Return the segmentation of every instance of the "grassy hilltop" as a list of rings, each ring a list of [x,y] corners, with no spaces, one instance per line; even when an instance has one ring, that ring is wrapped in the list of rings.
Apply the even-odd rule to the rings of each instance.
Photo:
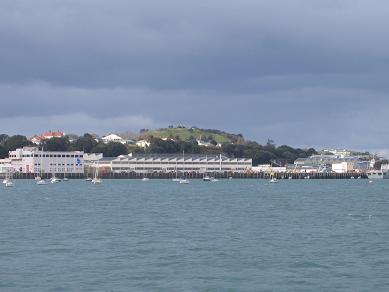
[[[152,130],[142,130],[140,134],[140,138],[152,137],[159,138],[167,138],[178,139],[183,141],[198,140],[202,140],[209,141],[213,140],[220,144],[231,143],[236,143],[241,144],[245,142],[243,136],[240,134],[233,134],[218,130],[210,129],[201,129],[194,127],[190,128],[180,127],[170,127],[168,128],[164,128]]]

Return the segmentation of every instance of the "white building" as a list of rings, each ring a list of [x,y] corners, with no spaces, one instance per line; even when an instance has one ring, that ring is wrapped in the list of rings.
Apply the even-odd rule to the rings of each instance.
[[[332,164],[332,171],[336,173],[346,173],[350,172],[354,170],[354,164],[350,162],[339,162],[341,163],[336,163]]]
[[[168,154],[130,154],[112,158],[103,158],[98,161],[93,160],[87,161],[87,167],[95,167],[96,165],[100,168],[110,172],[117,173],[181,173],[185,172],[190,173],[243,173],[250,172],[252,167],[252,159],[240,158],[229,158],[222,155],[196,155]]]
[[[68,152],[60,152],[44,151],[40,150],[36,147],[25,147],[9,152],[9,157],[12,166],[16,172],[23,173],[33,173],[37,174],[44,173],[49,173],[83,174],[84,172],[84,154],[82,151]]]
[[[352,152],[348,150],[344,149],[325,149],[321,151],[328,155],[335,155],[341,158],[343,158],[351,156]]]
[[[54,138],[60,138],[65,136],[65,133],[64,133],[60,131],[49,131],[45,132],[41,135],[37,135],[33,136],[30,140],[31,142],[37,145],[41,144],[42,141]]]
[[[136,146],[143,148],[146,148],[150,146],[150,142],[149,142],[145,140],[140,140],[136,142]]]
[[[111,134],[107,135],[103,137],[102,138],[102,139],[105,144],[107,144],[111,142],[113,142],[125,144],[127,143],[127,141],[121,137],[115,134]]]

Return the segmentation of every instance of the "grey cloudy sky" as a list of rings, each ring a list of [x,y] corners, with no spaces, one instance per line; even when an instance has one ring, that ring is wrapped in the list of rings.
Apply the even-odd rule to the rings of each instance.
[[[145,127],[157,127],[180,123],[241,133],[248,138],[264,143],[269,136],[278,143],[299,146],[329,147],[334,146],[361,149],[387,149],[389,141],[387,118],[389,107],[389,39],[386,34],[389,23],[389,2],[385,0],[214,0],[201,1],[170,0],[160,1],[138,0],[2,0],[0,6],[0,132],[32,134],[48,129],[61,129],[67,132],[81,133],[88,131],[100,133],[134,130]]]

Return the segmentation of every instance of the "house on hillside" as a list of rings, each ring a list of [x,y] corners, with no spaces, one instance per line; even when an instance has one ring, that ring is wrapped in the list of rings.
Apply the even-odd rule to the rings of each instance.
[[[110,135],[103,136],[102,139],[103,143],[107,144],[111,142],[121,143],[122,144],[126,144],[127,142],[126,140],[119,136],[115,134],[108,134]]]
[[[40,143],[44,140],[47,140],[53,138],[60,138],[65,136],[65,133],[64,133],[60,131],[49,131],[45,132],[41,135],[35,135],[32,137],[30,139],[31,142],[37,145],[42,144]]]
[[[140,147],[141,148],[146,148],[150,146],[150,142],[149,142],[146,140],[140,140],[136,142],[136,146]]]

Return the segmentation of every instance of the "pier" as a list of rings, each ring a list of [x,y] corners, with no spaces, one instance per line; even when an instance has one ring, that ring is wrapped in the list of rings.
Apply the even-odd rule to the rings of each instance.
[[[274,173],[260,172],[258,173],[209,173],[207,174],[219,179],[226,179],[230,178],[237,179],[269,179],[271,178],[284,179],[349,179],[356,178],[367,179],[366,173]],[[152,179],[172,179],[176,177],[176,173],[121,173],[103,172],[98,176],[103,179],[140,179],[146,177]],[[88,177],[93,177],[93,173],[78,174],[60,173],[56,173],[56,177],[61,178],[67,177],[69,179],[84,179]],[[205,174],[188,172],[186,173],[180,173],[177,177],[184,177],[190,179],[202,179]],[[12,175],[14,179],[32,179],[39,175],[30,173],[16,173]],[[46,173],[39,176],[44,179],[48,179],[52,177],[52,173]],[[0,174],[0,178],[4,178],[5,174]]]

